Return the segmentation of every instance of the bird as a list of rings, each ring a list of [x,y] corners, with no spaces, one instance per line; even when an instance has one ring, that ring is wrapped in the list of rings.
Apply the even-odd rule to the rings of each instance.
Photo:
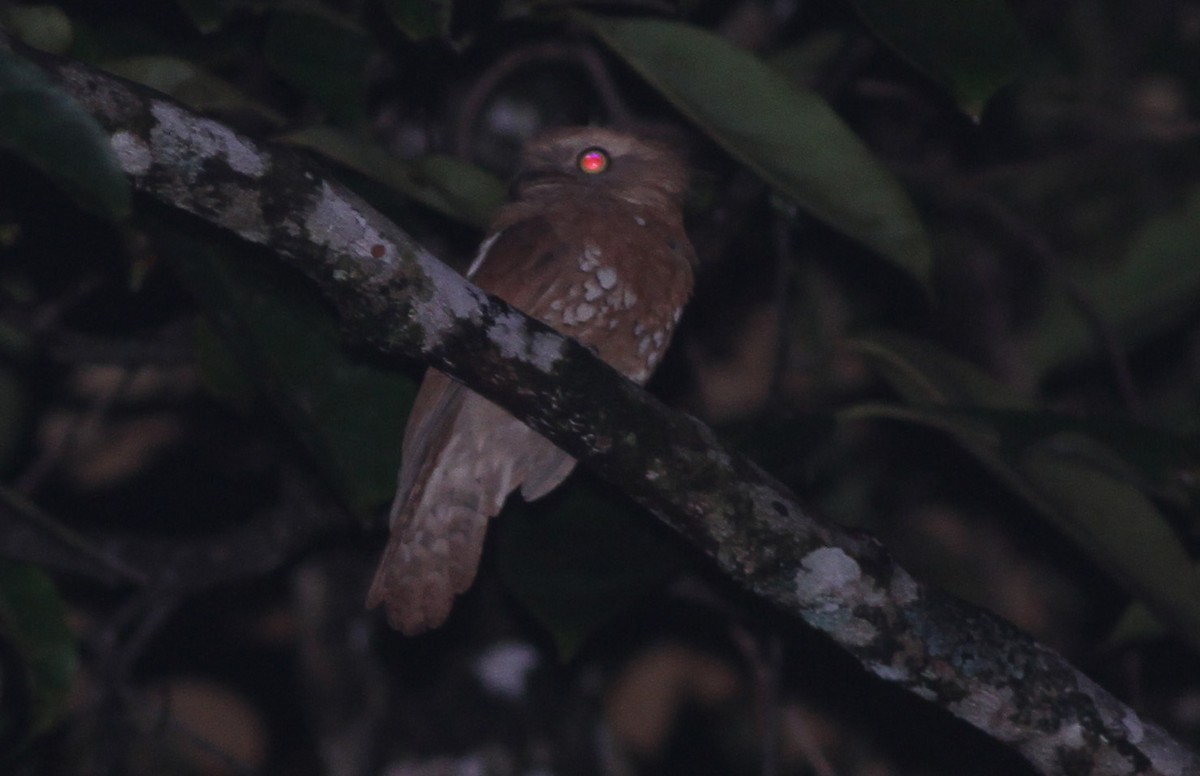
[[[614,129],[590,126],[552,129],[532,138],[524,148],[507,203],[499,208],[466,276],[478,287],[583,344],[632,381],[644,385],[660,361],[692,290],[696,257],[684,226],[683,204],[688,184],[687,168],[680,153],[669,143]],[[501,408],[433,367],[422,380],[404,433],[397,491],[390,513],[390,537],[366,599],[369,609],[383,604],[389,624],[408,636],[443,625],[457,596],[472,585],[481,556],[488,520],[499,513],[507,497],[518,488],[526,501],[534,501],[555,489],[572,471],[576,460]]]

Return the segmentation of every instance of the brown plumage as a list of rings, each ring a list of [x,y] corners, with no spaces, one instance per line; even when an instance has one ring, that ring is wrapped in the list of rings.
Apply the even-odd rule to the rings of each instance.
[[[687,176],[681,159],[665,145],[602,128],[572,128],[549,132],[528,143],[514,187],[514,199],[499,211],[468,275],[476,285],[588,346],[629,378],[643,384],[659,361],[692,287],[693,251],[683,228],[681,206]],[[488,519],[499,512],[507,496],[518,487],[529,501],[552,491],[571,471],[576,461],[503,410],[432,368],[420,388],[405,434],[398,490],[391,512],[391,537],[368,596],[368,606],[385,605],[390,624],[413,635],[443,623],[456,596],[468,588],[475,577]]]

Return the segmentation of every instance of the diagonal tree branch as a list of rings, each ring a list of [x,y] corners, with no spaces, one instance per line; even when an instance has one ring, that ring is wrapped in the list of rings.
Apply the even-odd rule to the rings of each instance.
[[[1006,622],[914,581],[873,539],[845,532],[821,521],[752,462],[726,448],[702,422],[664,406],[577,345],[466,283],[345,187],[328,178],[298,154],[255,142],[160,95],[85,66],[22,51],[51,75],[101,123],[124,170],[139,191],[273,250],[285,263],[309,276],[337,306],[348,333],[387,353],[421,357],[507,408],[647,508],[702,550],[736,583],[831,637],[867,670],[957,715],[1022,754],[1044,774],[1200,774],[1200,759],[1105,691],[1064,660]]]

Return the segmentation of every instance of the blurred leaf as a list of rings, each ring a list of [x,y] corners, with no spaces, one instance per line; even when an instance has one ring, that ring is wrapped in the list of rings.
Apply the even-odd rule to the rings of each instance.
[[[931,343],[892,333],[878,335],[852,343],[855,350],[865,355],[873,367],[911,404],[957,409],[961,422],[978,422],[1001,429],[1009,447],[1034,444],[1051,436],[1073,440],[1069,453],[1186,509],[1197,487],[1193,474],[1200,466],[1200,437],[1168,432],[1133,422],[1058,414],[1042,410],[964,361],[951,357]]]
[[[789,76],[791,80],[806,85],[815,81],[838,53],[846,47],[848,35],[845,30],[825,29],[806,35],[798,41],[772,54],[769,63],[773,68]]]
[[[766,413],[752,419],[720,424],[720,433],[723,438],[781,482],[789,483],[804,480],[811,476],[813,465],[824,465],[826,461],[817,462],[804,455],[797,455],[798,440],[802,440],[807,451],[817,450],[831,441],[836,429],[836,419],[831,414],[819,413],[792,414]]]
[[[823,221],[883,255],[926,287],[932,259],[926,232],[906,192],[819,95],[797,87],[764,62],[711,33],[684,23],[645,18],[605,18],[589,15],[580,17],[619,55],[701,129],[780,193]]]
[[[1017,401],[1003,401],[1003,388],[967,364],[937,351],[932,345],[892,337],[886,342],[866,342],[857,348],[916,406],[864,404],[841,413],[844,418],[889,418],[928,426],[948,433],[1008,487],[1018,494],[1192,645],[1200,649],[1200,574],[1178,536],[1149,498],[1125,474],[1137,469],[1120,455],[1092,437],[1073,429],[1031,434],[1037,423],[1052,429],[1055,425],[1034,412],[1026,413],[1025,423],[1014,423],[1015,412],[1001,415],[970,409],[969,399],[980,395],[988,401],[978,406],[1020,406]]]
[[[948,87],[962,109],[973,117],[979,118],[988,99],[1000,88],[1014,79],[1026,52],[1024,37],[1007,3],[1001,0],[852,0],[855,6],[870,29],[890,47],[920,70]]]
[[[448,37],[453,11],[453,3],[448,0],[384,0],[384,7],[394,25],[411,41],[420,41],[437,37]]]
[[[1104,648],[1114,649],[1133,643],[1163,639],[1167,633],[1160,620],[1151,613],[1142,602],[1134,602],[1128,606],[1104,640]]]
[[[243,411],[249,411],[258,393],[257,386],[249,373],[241,367],[212,322],[200,316],[193,329],[193,347],[199,376],[205,389],[210,393]]]
[[[428,155],[408,161],[413,182],[418,186],[445,199],[449,208],[453,208],[453,216],[485,229],[495,212],[506,200],[508,187],[495,176],[464,160],[449,155]],[[431,207],[434,199],[431,195],[430,201]]]
[[[66,608],[55,587],[47,575],[35,566],[0,559],[0,638],[11,646],[24,663],[32,706],[31,733],[43,732],[59,719],[63,711],[77,671],[77,653],[75,641],[66,621]],[[11,691],[8,682],[16,678],[5,675],[5,696]],[[7,729],[12,720],[4,720],[0,724]]]
[[[189,289],[198,298],[229,356],[222,355],[213,340],[198,332],[206,383],[236,397],[242,389],[239,380],[228,372],[230,360],[247,374],[317,461],[347,504],[360,515],[368,518],[393,495],[405,419],[415,393],[415,382],[401,371],[354,358],[341,346],[334,318],[315,293],[303,281],[258,258],[250,248],[224,236],[199,237],[158,223],[151,227]]]
[[[1191,191],[1184,206],[1177,211],[1149,220],[1132,242],[1122,261],[1078,279],[1094,312],[1111,324],[1124,344],[1133,345],[1193,315],[1200,305],[1200,261],[1195,257],[1200,243],[1200,186]],[[1097,352],[1096,335],[1077,309],[1061,297],[1052,304],[1028,338],[1027,351],[1037,367],[1047,370],[1091,356]]]
[[[494,212],[506,199],[505,185],[492,175],[465,161],[450,156],[429,156],[413,160],[403,160],[389,154],[375,143],[326,126],[315,126],[284,135],[279,140],[312,150],[437,211],[482,229],[486,228]]]
[[[243,7],[251,7],[253,0],[176,0],[177,4],[191,20],[198,31],[204,34],[210,34],[219,30],[229,16],[235,11]]]
[[[0,363],[0,473],[8,473],[24,441],[29,425],[27,414],[27,396],[20,379],[20,374],[7,363]]]
[[[864,355],[898,393],[911,403],[966,407],[975,406],[998,409],[1030,409],[1031,404],[972,365],[949,356],[934,343],[894,333],[881,333],[851,343],[853,349]]]
[[[552,635],[564,660],[570,658],[601,627],[677,573],[684,560],[670,536],[645,519],[631,503],[586,478],[575,477],[561,490],[532,506],[513,498],[498,525],[497,563],[508,590]]]
[[[271,67],[291,85],[310,97],[327,111],[334,122],[345,127],[365,126],[366,83],[365,70],[373,46],[366,33],[356,24],[323,10],[321,6],[293,4],[276,11],[271,15],[263,51]]]
[[[72,45],[74,37],[73,25],[69,17],[58,6],[48,5],[7,5],[0,8],[0,24],[29,46],[47,52],[60,55],[66,54]]]
[[[213,76],[187,60],[169,56],[140,56],[105,62],[105,69],[115,74],[169,95],[198,111],[205,112],[230,113],[235,112],[252,115],[272,126],[282,126],[286,120],[280,113],[250,98],[222,79]]]
[[[114,221],[127,217],[131,211],[131,195],[128,182],[111,151],[106,134],[91,116],[71,98],[52,84],[42,72],[10,50],[0,49],[0,146],[9,149],[22,159],[45,174],[84,207]]]

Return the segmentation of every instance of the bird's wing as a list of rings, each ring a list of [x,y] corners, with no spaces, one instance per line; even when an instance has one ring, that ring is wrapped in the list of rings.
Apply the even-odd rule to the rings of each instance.
[[[542,217],[526,217],[508,226],[489,245],[489,250],[478,258],[472,268],[471,278],[479,287],[538,319],[545,320],[551,304],[562,290],[554,285],[555,269],[561,267],[564,261],[574,261],[574,257],[564,255],[570,250],[569,244],[559,236],[549,221]],[[525,449],[514,461],[514,487],[520,484],[522,497],[531,502],[555,489],[575,469],[574,459],[539,434],[528,435]]]
[[[499,407],[434,369],[428,371],[420,389],[406,428],[398,489],[391,516],[391,537],[368,596],[368,607],[384,603],[392,626],[411,635],[441,624],[448,615],[455,596],[471,586],[482,549],[487,520],[498,512],[509,493],[525,481],[537,483],[540,496],[562,481],[574,465],[573,459]],[[487,244],[475,278],[484,288],[534,315],[546,301],[547,289],[537,289],[534,265],[551,261],[564,249],[544,220],[533,219],[512,225]],[[514,278],[524,278],[525,284],[513,282]]]
[[[390,515],[390,526],[395,529],[398,515],[421,470],[434,462],[435,456],[430,454],[430,447],[439,437],[438,430],[446,427],[461,407],[464,395],[469,391],[458,382],[436,369],[430,368],[426,372],[414,401],[404,433],[401,466],[398,477],[398,484]]]

